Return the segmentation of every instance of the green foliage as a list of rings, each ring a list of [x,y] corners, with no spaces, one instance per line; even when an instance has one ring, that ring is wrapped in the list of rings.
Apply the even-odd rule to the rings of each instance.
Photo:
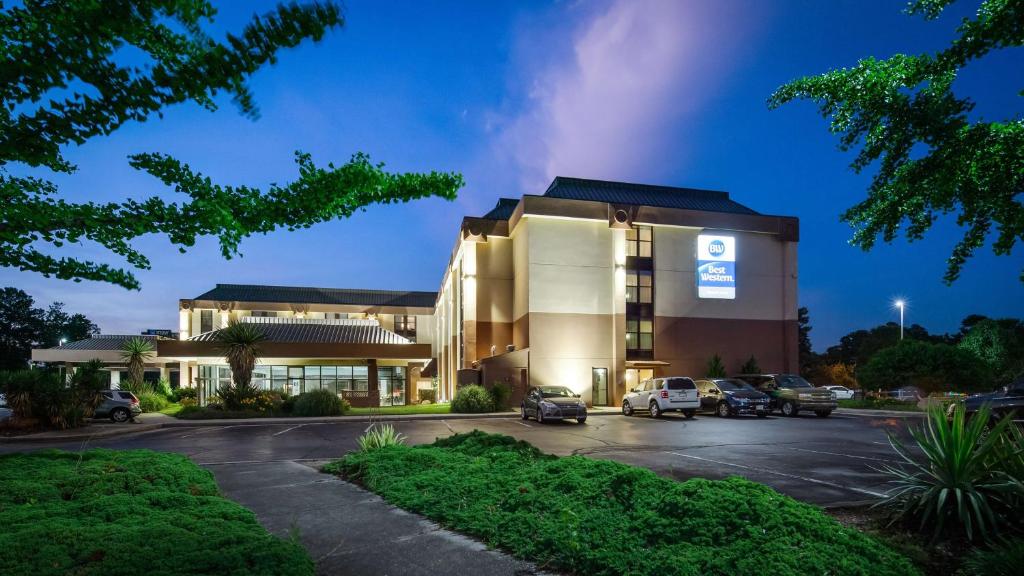
[[[490,392],[481,386],[475,385],[470,385],[459,388],[451,404],[451,411],[454,413],[486,413],[494,410],[494,400]]]
[[[741,365],[739,369],[739,374],[761,374],[762,371],[755,357],[753,355]]]
[[[391,446],[404,445],[406,438],[403,434],[397,432],[393,426],[389,424],[384,425],[372,426],[368,431],[358,438],[358,443],[361,451],[367,452]]]
[[[337,416],[344,415],[350,407],[347,402],[331,391],[322,389],[306,392],[298,395],[292,411],[294,415],[307,417],[316,416]]]
[[[31,2],[0,9],[0,71],[0,195],[4,200],[0,222],[0,264],[64,279],[105,281],[138,290],[139,282],[131,271],[76,257],[58,257],[39,249],[44,243],[52,253],[89,240],[123,258],[135,269],[150,269],[150,260],[131,244],[145,234],[163,234],[182,252],[203,236],[217,236],[224,257],[236,256],[241,239],[281,228],[294,229],[349,216],[371,204],[402,202],[436,195],[451,200],[464,181],[455,173],[389,173],[362,153],[340,166],[316,167],[308,154],[296,153],[299,175],[295,181],[263,191],[249,187],[216,185],[181,162],[161,154],[133,154],[128,164],[154,176],[189,199],[172,203],[159,196],[121,202],[70,202],[59,196],[57,184],[43,177],[9,172],[5,166],[12,163],[68,175],[78,169],[61,152],[110,134],[130,120],[142,122],[173,105],[192,101],[213,111],[217,96],[229,94],[244,114],[254,119],[259,115],[246,82],[257,70],[275,62],[280,51],[310,40],[316,41],[345,22],[337,3],[280,4],[269,13],[253,17],[239,33],[229,33],[221,43],[203,29],[212,24],[216,11],[208,0],[104,2],[73,0],[59,3]],[[129,50],[144,64],[130,64],[119,54]]]
[[[426,401],[432,403],[436,403],[437,399],[436,398],[436,390],[432,389],[418,389],[418,400],[422,402]]]
[[[165,378],[160,378],[153,386],[154,393],[158,394],[169,400],[175,397],[169,381]]]
[[[509,408],[508,404],[511,393],[511,388],[508,384],[500,382],[494,382],[490,390],[490,393],[492,397],[493,407],[494,411],[501,411]]]
[[[909,240],[921,239],[939,215],[956,212],[958,224],[967,229],[950,257],[944,281],[955,282],[965,262],[993,234],[993,253],[1009,256],[1018,240],[1024,239],[1024,211],[1019,192],[1024,189],[1024,123],[1018,118],[997,122],[969,118],[975,104],[971,99],[955,97],[952,89],[959,70],[992,51],[1024,46],[1024,22],[1020,0],[984,0],[975,19],[964,19],[958,28],[959,36],[946,48],[933,54],[913,55],[897,54],[887,59],[864,58],[854,66],[796,80],[779,88],[769,99],[771,109],[796,99],[815,100],[823,117],[831,119],[830,130],[839,136],[840,149],[846,151],[861,147],[851,166],[855,172],[877,166],[866,200],[847,210],[841,217],[855,228],[852,244],[871,250],[879,236],[890,243],[902,230]],[[950,0],[916,0],[908,10],[935,19]]]
[[[867,364],[856,368],[857,380],[865,389],[893,389],[909,385],[917,387],[926,392],[946,392],[987,391],[993,387],[992,375],[987,365],[970,352],[952,345],[922,342],[914,340],[905,340],[896,345],[876,353]]]
[[[800,374],[806,377],[812,374],[815,370],[820,362],[820,356],[813,352],[812,343],[810,337],[810,333],[813,328],[810,323],[809,309],[801,306],[798,310],[798,360],[800,368]],[[760,373],[760,371],[740,371],[749,374]]]
[[[838,400],[839,407],[844,408],[885,410],[910,411],[920,411],[916,402],[908,402],[886,397],[866,397],[859,399],[842,399]]]
[[[84,426],[95,412],[95,408],[102,402],[101,391],[108,387],[106,373],[101,370],[102,362],[92,361],[79,367],[68,379],[57,370],[28,370],[0,372],[0,392],[5,394],[9,405],[17,417],[37,419],[43,425],[61,429]]]
[[[128,379],[121,383],[121,387],[138,395],[151,392],[151,387],[144,382],[144,365],[156,355],[155,347],[149,339],[141,337],[135,337],[125,341],[121,346],[120,355],[127,365]]]
[[[168,407],[170,404],[166,397],[161,394],[153,392],[154,393],[143,393],[138,395],[140,407],[144,412],[158,412]]]
[[[767,569],[776,574],[916,575],[910,562],[871,537],[836,522],[817,507],[800,503],[767,487],[735,477],[717,481],[694,479],[680,483],[643,469],[611,461],[574,456],[562,458],[544,455],[528,444],[509,437],[476,432],[456,435],[425,446],[395,446],[367,452],[353,452],[324,468],[363,484],[395,505],[426,516],[448,527],[556,572],[595,575],[698,575],[705,574],[762,575]]]
[[[823,359],[828,364],[841,363],[853,366],[862,366],[867,364],[875,354],[880,351],[894,346],[900,342],[900,328],[897,322],[889,322],[869,329],[856,330],[841,337],[838,344],[828,348]],[[905,340],[913,340],[932,343],[947,343],[947,338],[940,335],[932,335],[923,327],[917,324],[905,327]]]
[[[882,468],[892,479],[894,486],[878,505],[888,507],[893,513],[894,519],[915,525],[921,531],[931,531],[933,539],[950,534],[962,534],[969,539],[989,539],[1010,523],[1021,524],[1020,510],[1013,508],[1024,501],[1024,477],[1017,475],[1020,471],[1007,466],[1004,458],[1020,458],[1024,447],[1010,417],[1005,418],[990,428],[990,414],[985,407],[968,421],[962,404],[957,404],[950,419],[939,406],[928,411],[924,426],[909,428],[915,446],[924,456],[908,449],[896,436],[889,434],[890,443],[903,462],[901,467],[887,466]]]
[[[250,396],[254,391],[251,385],[251,376],[260,355],[260,343],[267,339],[263,330],[259,325],[241,322],[234,322],[227,327],[216,332],[215,340],[216,344],[231,368],[232,382],[238,393],[244,397]]]
[[[283,575],[313,575],[315,566],[301,546],[269,535],[252,512],[220,496],[212,475],[181,455],[143,450],[117,451],[96,449],[80,453],[53,451],[0,456],[0,550],[0,573],[44,576],[128,574],[145,567],[147,571],[163,574]]]
[[[967,555],[962,566],[961,573],[965,576],[1019,576],[1024,565],[1024,540],[1019,539],[1007,541],[989,548],[977,548]]]
[[[997,383],[1004,384],[1012,381],[1024,374],[1024,322],[1016,319],[1002,319],[998,320],[985,318],[974,324],[960,340],[959,347],[969,351],[982,360],[990,368]]]
[[[706,376],[710,378],[719,378],[727,376],[727,372],[725,368],[724,364],[720,355],[716,353],[712,356],[707,365]]]
[[[180,387],[173,390],[171,400],[174,402],[180,402],[185,399],[198,400],[198,390],[195,388],[186,388]]]
[[[36,308],[34,299],[24,291],[13,287],[0,288],[0,370],[18,370],[26,368],[33,348],[48,348],[58,346],[62,338],[70,342],[83,339],[99,333],[99,328],[82,314],[69,314],[63,311],[63,303],[55,302],[46,309]]]

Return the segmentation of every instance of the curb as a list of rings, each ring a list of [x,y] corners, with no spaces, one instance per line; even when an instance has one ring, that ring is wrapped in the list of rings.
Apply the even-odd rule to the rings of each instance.
[[[102,439],[158,430],[163,427],[162,424],[123,424],[109,429],[92,432],[80,431],[63,435],[28,434],[21,436],[14,436],[0,437],[0,444],[5,443],[57,443],[73,441]]]

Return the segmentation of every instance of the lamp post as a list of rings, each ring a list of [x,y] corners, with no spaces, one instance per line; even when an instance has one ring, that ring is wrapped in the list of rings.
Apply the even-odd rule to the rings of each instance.
[[[904,300],[900,299],[894,302],[894,305],[899,309],[900,317],[900,340],[902,341],[904,338],[904,316],[905,304]]]

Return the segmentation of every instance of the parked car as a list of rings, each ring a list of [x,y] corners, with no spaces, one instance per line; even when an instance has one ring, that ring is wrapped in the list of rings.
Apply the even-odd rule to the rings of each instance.
[[[103,397],[103,401],[97,408],[94,414],[94,418],[110,418],[113,422],[122,423],[127,421],[142,413],[138,398],[133,393],[120,390],[106,390],[102,392]]]
[[[991,410],[992,418],[997,420],[1013,412],[1016,423],[1024,422],[1024,377],[1019,379],[990,393],[973,395],[960,401],[964,404],[967,416],[971,418],[984,405],[988,405]],[[958,402],[954,402],[949,408],[950,414]]]
[[[920,390],[911,386],[907,386],[886,392],[886,396],[889,398],[905,402],[918,402],[923,398]]]
[[[771,396],[771,410],[780,410],[783,415],[794,417],[798,415],[801,410],[810,410],[820,417],[828,417],[838,406],[835,393],[824,388],[816,387],[799,375],[791,374],[744,374],[735,377],[750,384],[759,390]]]
[[[736,379],[723,378],[699,380],[695,382],[698,389],[702,410],[714,413],[721,417],[728,417],[743,414],[754,414],[759,417],[767,417],[771,400],[769,396],[755,389],[746,382]]]
[[[652,417],[657,418],[667,411],[681,411],[686,418],[692,418],[700,407],[699,395],[695,382],[689,377],[663,377],[645,380],[635,388],[624,395],[622,402],[622,413],[629,417],[637,411],[648,411]]]
[[[853,399],[855,394],[854,390],[852,390],[844,386],[838,385],[827,385],[822,387],[829,390],[830,390],[836,394],[836,400]]]
[[[529,388],[521,404],[521,416],[524,421],[533,416],[540,424],[550,420],[574,419],[581,424],[585,423],[587,416],[587,408],[585,403],[578,394],[563,386],[537,386]]]

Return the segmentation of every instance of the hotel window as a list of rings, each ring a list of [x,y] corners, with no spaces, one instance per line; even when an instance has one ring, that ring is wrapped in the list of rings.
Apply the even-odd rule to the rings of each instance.
[[[411,340],[415,341],[416,337],[416,316],[408,315],[394,315],[394,332],[401,336],[405,337]]]
[[[653,303],[653,278],[652,271],[646,270],[628,271],[626,278],[626,303],[641,303],[648,304]]]
[[[252,311],[251,315],[254,317],[277,317],[278,313],[275,311]]]
[[[637,319],[635,320],[627,320],[626,339],[627,356],[631,352],[636,352],[638,356],[648,354],[653,352],[653,320],[647,319]]]
[[[213,329],[213,310],[200,310],[200,332],[202,333],[211,332]]]
[[[648,226],[637,226],[626,230],[626,254],[633,257],[648,258],[652,258],[652,243],[653,237],[652,228]]]

